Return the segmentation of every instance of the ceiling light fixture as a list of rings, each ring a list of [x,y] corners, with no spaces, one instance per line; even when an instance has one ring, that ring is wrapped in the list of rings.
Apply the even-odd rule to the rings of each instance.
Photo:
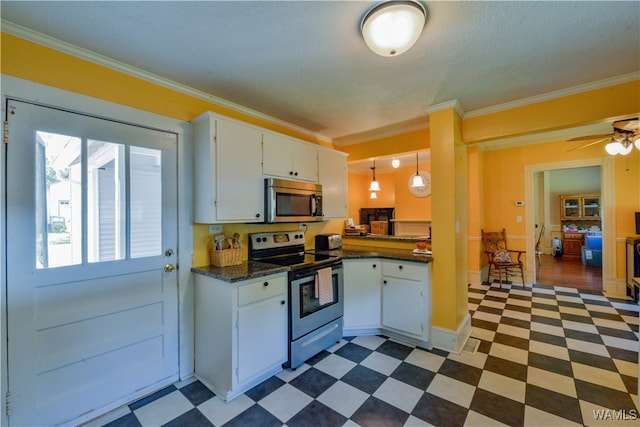
[[[416,153],[416,173],[413,177],[411,185],[412,188],[417,188],[426,186],[425,185],[425,184],[422,177],[419,172],[418,165],[418,153]]]
[[[398,168],[400,166],[400,162],[399,158],[395,157],[394,157],[392,161],[392,167],[394,168]]]
[[[375,192],[380,191],[381,191],[381,189],[379,183],[376,179],[375,174],[375,168],[376,170],[375,163],[375,157],[373,160],[373,167],[371,167],[371,168],[373,172],[373,179],[370,184],[369,191],[375,194]],[[371,198],[377,198],[372,196]]]
[[[412,47],[420,37],[426,21],[426,9],[416,1],[388,1],[372,8],[364,17],[361,23],[361,32],[368,47],[376,54],[387,57],[400,55]]]
[[[640,135],[633,135],[633,132],[616,132],[611,138],[610,142],[605,146],[605,150],[608,154],[613,155],[617,155],[619,154],[625,156],[629,154],[632,150],[634,145],[640,151]]]

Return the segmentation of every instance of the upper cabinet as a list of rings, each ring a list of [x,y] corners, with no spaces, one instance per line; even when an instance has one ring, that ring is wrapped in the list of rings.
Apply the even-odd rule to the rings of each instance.
[[[561,196],[561,220],[601,220],[601,212],[600,195],[577,195],[575,196]]]
[[[281,134],[265,131],[263,134],[263,162],[262,171],[266,175],[287,179],[314,182],[318,182],[318,148],[312,144],[309,144]]]
[[[318,183],[323,186],[323,207],[325,219],[342,218],[347,217],[347,170],[345,153],[309,143],[233,119],[207,112],[192,120],[194,135],[194,223],[256,223],[264,221],[264,178],[273,177]]]
[[[205,113],[192,121],[194,128],[194,190],[195,196],[194,223],[242,222],[262,222],[264,218],[264,190],[261,170],[262,156],[261,146],[262,136],[260,129],[232,119],[221,118],[210,113]]]

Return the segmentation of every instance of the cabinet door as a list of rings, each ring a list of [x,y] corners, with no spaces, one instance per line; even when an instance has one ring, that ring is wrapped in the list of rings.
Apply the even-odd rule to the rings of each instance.
[[[595,220],[600,220],[600,196],[587,196],[582,199],[582,216],[584,219]]]
[[[262,133],[256,128],[230,121],[217,119],[216,124],[216,189],[217,193],[216,204],[217,221],[261,222],[264,218],[263,207],[264,192],[262,175],[260,170],[262,161],[261,148]]]
[[[237,380],[239,384],[251,379],[264,372],[287,361],[287,307],[285,293],[277,296],[243,306],[238,309],[238,327]]]
[[[383,276],[382,297],[383,301],[382,308],[382,323],[383,327],[392,328],[407,333],[418,336],[422,336],[423,330],[423,321],[422,323],[424,309],[423,305],[422,284],[421,282],[409,280],[393,277]]]
[[[561,199],[561,215],[562,219],[581,219],[581,197],[570,197],[562,196]]]
[[[269,175],[287,179],[318,182],[317,148],[290,137],[284,135],[268,132],[264,132],[262,149],[263,163],[262,167],[264,175]]]
[[[344,260],[344,328],[379,328],[381,324],[381,289],[380,282],[381,278],[380,273],[381,269],[380,260],[375,260],[366,259],[364,260]]]
[[[323,190],[323,210],[325,219],[338,218],[345,218],[347,215],[347,173],[346,156],[342,153],[337,151],[319,150],[318,155],[318,168],[319,182],[322,186]]]

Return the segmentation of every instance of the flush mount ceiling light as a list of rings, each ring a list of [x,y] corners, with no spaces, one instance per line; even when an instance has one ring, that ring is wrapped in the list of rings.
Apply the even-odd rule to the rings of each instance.
[[[388,1],[372,8],[365,16],[361,24],[361,32],[368,47],[374,52],[379,55],[388,57],[402,54],[414,45],[420,36],[424,27],[426,19],[426,10],[421,4],[415,1]]]
[[[394,157],[392,161],[392,167],[394,168],[398,168],[400,166],[400,162],[399,158],[395,157]]]

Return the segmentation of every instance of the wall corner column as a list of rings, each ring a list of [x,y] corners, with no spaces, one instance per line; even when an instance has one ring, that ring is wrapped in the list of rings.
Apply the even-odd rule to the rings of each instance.
[[[468,309],[468,292],[467,195],[467,148],[462,139],[462,110],[456,101],[428,107],[430,126],[432,178],[432,249],[434,255],[432,277],[432,342],[435,347],[459,353],[471,334],[471,321]]]

